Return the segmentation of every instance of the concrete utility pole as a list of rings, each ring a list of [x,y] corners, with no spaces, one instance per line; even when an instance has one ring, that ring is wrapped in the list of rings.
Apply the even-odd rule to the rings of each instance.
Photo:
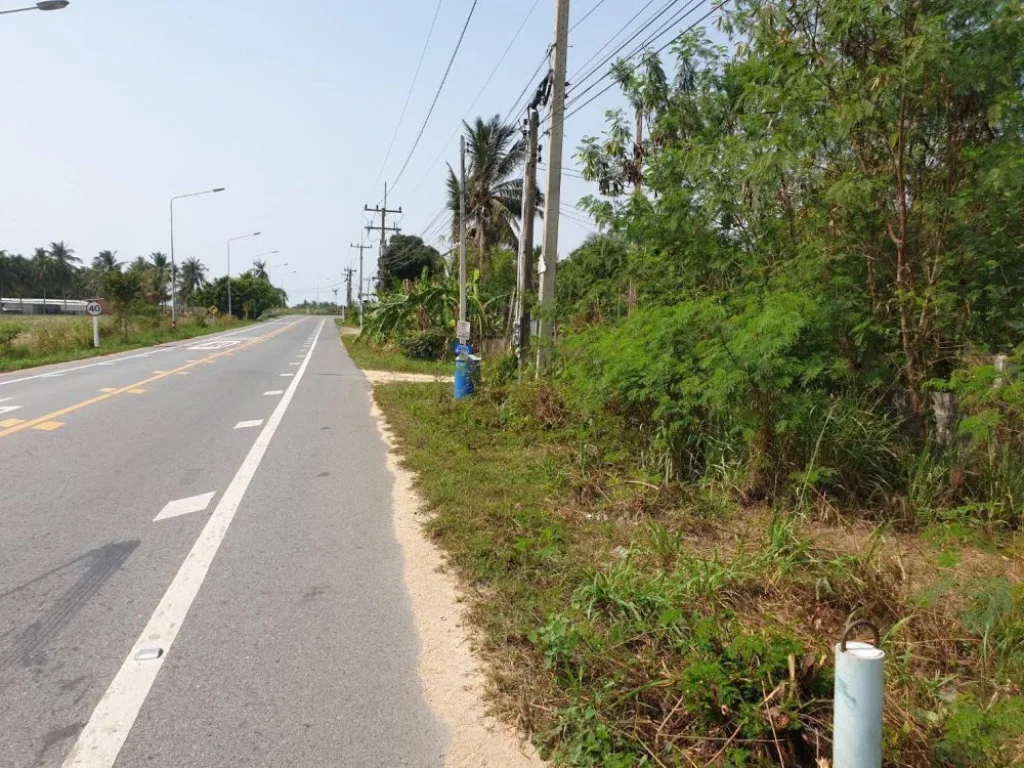
[[[459,323],[457,329],[457,335],[462,343],[468,342],[470,334],[467,329],[467,298],[466,293],[467,285],[466,242],[467,231],[466,222],[466,181],[465,158],[465,135],[460,137],[460,193],[459,208],[460,212],[459,235]]]
[[[359,280],[357,286],[359,309],[359,324],[361,329],[363,322],[363,294],[362,290],[363,280],[363,250],[371,247],[360,242],[360,245],[350,244],[350,248],[355,248],[359,249]],[[349,290],[349,302],[351,302],[351,290]],[[351,275],[350,280],[351,283]]]
[[[343,318],[347,320],[347,315],[352,305],[352,278],[355,271],[353,268],[345,268],[344,273],[347,285],[346,290],[346,301],[345,310],[343,313]]]
[[[569,13],[569,0],[556,0],[555,26],[552,68],[552,95],[550,109],[550,134],[544,216],[544,235],[542,261],[540,267],[540,304],[545,310],[539,325],[538,371],[546,369],[550,363],[551,347],[553,340],[553,321],[552,312],[554,303],[556,262],[557,263],[564,118],[565,108]]]
[[[518,271],[518,289],[517,294],[515,343],[520,364],[524,363],[530,344],[530,317],[528,299],[533,290],[532,279],[533,265],[532,261],[534,233],[538,131],[539,117],[536,109],[530,109],[525,130],[527,143],[523,186],[519,251],[517,267]]]
[[[392,209],[387,209],[387,184],[385,183],[384,190],[383,207],[376,206],[372,208],[368,206],[364,205],[364,211],[380,214],[381,218],[381,224],[379,227],[370,225],[366,227],[366,231],[381,231],[381,238],[379,248],[379,256],[383,255],[387,242],[387,232],[392,232],[397,233],[401,231],[398,227],[386,227],[386,217],[388,213],[397,214],[402,214],[402,208]]]

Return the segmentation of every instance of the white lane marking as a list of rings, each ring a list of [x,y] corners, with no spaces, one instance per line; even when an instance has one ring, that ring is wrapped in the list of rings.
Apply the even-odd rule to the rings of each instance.
[[[295,375],[292,373],[283,373],[279,375],[282,377],[291,377]]]
[[[195,339],[178,342],[169,342],[159,346],[148,352],[127,354],[96,362],[66,368],[59,372],[60,375],[92,368],[112,366],[120,362],[128,361],[146,357],[156,352],[166,352],[181,348],[194,343]],[[40,378],[51,378],[53,374],[34,374],[18,378],[0,380],[0,386],[19,383]],[[212,334],[204,338],[213,338],[231,336],[252,331],[250,327]],[[268,323],[266,327],[273,323]]]
[[[301,364],[298,362],[292,362],[288,365],[293,366],[297,366]]]
[[[201,511],[205,510],[216,493],[214,492],[207,493],[172,501],[167,503],[158,515],[154,518],[154,522],[169,518]]]
[[[283,393],[283,390],[270,390],[272,391],[267,391],[263,392],[264,396],[274,396],[279,395]]]
[[[52,372],[40,375],[40,377],[45,378],[54,378],[58,377],[63,376],[65,372],[61,371],[59,372]]]
[[[9,406],[0,406],[0,415],[21,409],[24,406],[16,405]]]
[[[263,424],[263,419],[259,419],[255,420],[244,420],[237,423],[234,428],[236,430],[241,429],[252,428],[260,426]]]
[[[64,768],[109,768],[113,766],[124,743],[185,619],[244,496],[295,393],[308,364],[309,356],[275,409],[209,518],[200,535],[142,632],[128,653],[120,669],[101,699],[64,763]],[[134,658],[141,649],[160,647],[164,653],[157,659],[140,662]],[[318,335],[324,324],[322,320],[317,330]]]
[[[0,403],[6,402],[11,400],[14,398],[12,397],[7,397],[5,398],[0,398]]]

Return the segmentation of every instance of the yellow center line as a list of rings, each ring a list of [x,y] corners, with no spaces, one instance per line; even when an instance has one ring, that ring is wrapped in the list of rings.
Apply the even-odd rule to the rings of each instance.
[[[178,368],[154,375],[140,381],[112,390],[31,420],[26,421],[8,427],[0,431],[0,438],[49,422],[92,405],[141,388],[146,385],[172,375],[178,374],[205,362],[212,362],[217,358],[225,355],[225,352],[219,352],[200,360],[191,361]],[[271,338],[282,333],[301,321],[295,321],[268,334],[234,348],[239,349],[245,348],[265,339]]]

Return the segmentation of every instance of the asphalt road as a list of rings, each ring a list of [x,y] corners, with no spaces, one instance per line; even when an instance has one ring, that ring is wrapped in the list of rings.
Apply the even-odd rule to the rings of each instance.
[[[416,673],[418,641],[401,575],[401,555],[392,533],[385,451],[368,412],[367,383],[340,346],[332,319],[288,318],[234,332],[148,350],[0,376],[0,768],[30,767],[233,766],[440,766],[447,741],[445,728],[423,702]]]

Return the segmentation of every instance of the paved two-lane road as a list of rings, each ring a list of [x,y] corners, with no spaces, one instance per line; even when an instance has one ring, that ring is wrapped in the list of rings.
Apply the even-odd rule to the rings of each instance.
[[[401,554],[393,537],[384,447],[368,412],[367,383],[341,349],[332,320],[287,318],[234,332],[107,358],[0,376],[0,768],[47,766],[197,766],[440,766],[447,741],[446,730],[424,703],[416,672],[418,642],[401,574]]]

